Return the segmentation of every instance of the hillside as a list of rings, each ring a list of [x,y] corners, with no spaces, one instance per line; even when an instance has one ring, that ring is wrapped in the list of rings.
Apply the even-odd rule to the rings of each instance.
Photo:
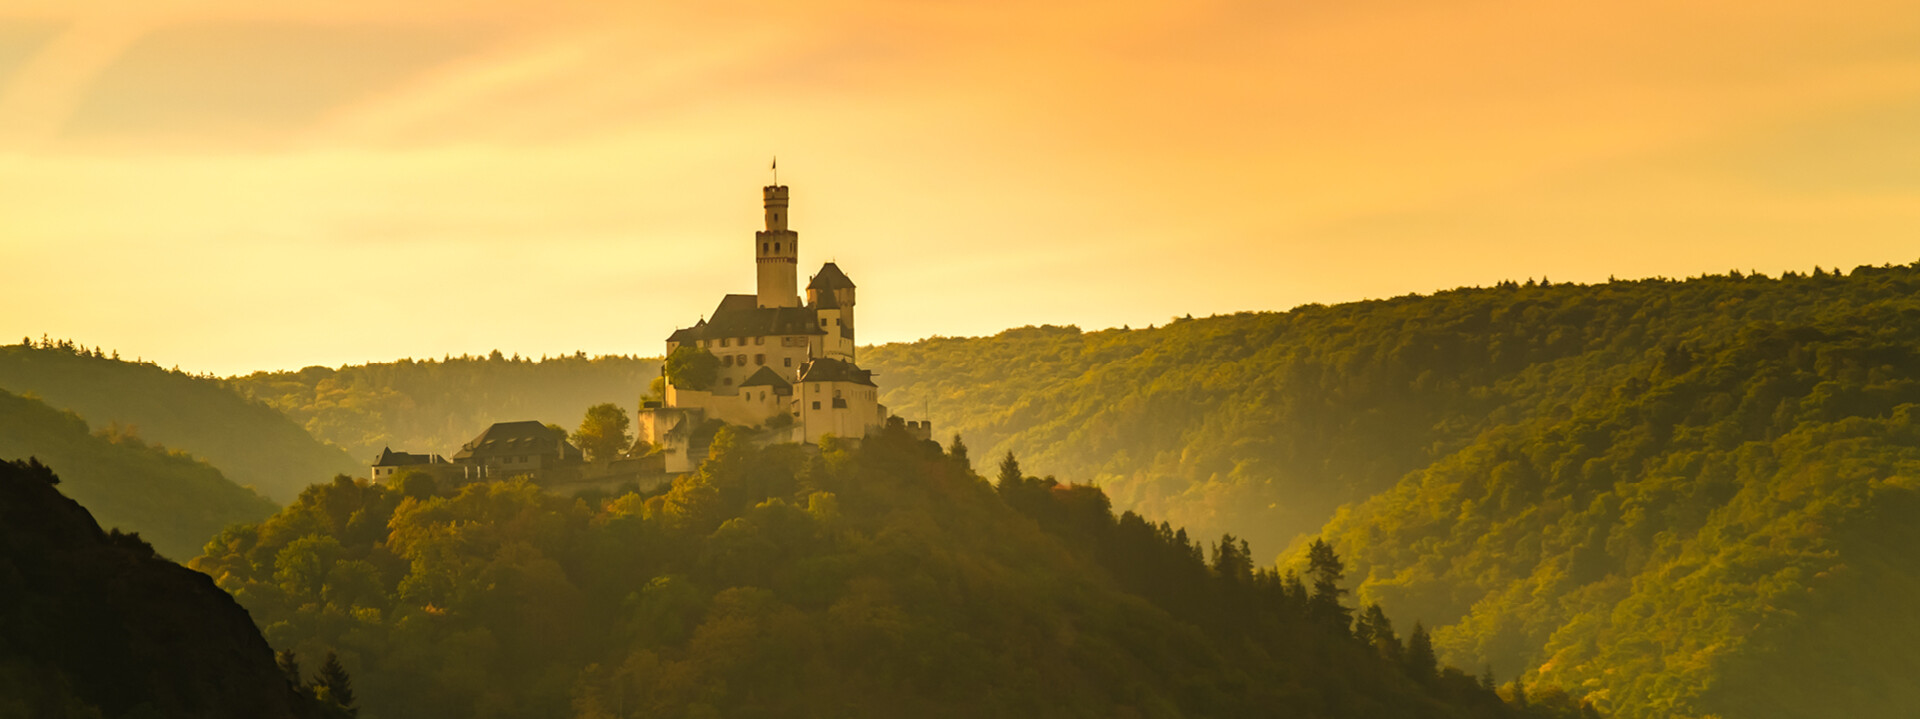
[[[76,415],[51,408],[42,402],[0,390],[0,458],[37,458],[45,464],[61,467],[64,493],[88,508],[103,526],[141,534],[164,555],[182,560],[198,556],[206,542],[230,524],[260,521],[277,511],[274,503],[231,482],[216,469],[185,454],[149,445],[134,435],[90,431],[88,425]]]
[[[253,488],[277,501],[289,501],[305,486],[340,473],[364,474],[365,466],[337,448],[318,441],[273,407],[241,397],[221,381],[164,370],[150,363],[127,362],[63,342],[0,346],[0,388],[16,394],[32,394],[54,408],[74,412],[95,428],[122,427],[147,441],[187,452],[215,466],[236,483]]]
[[[161,559],[136,535],[102,531],[83,507],[60,495],[61,477],[37,462],[0,462],[0,578],[0,666],[0,717],[206,717],[210,719],[345,719],[338,703],[316,701],[313,693],[295,688],[245,612],[206,576]]]
[[[577,355],[535,360],[501,356],[497,351],[492,356],[400,361],[330,368],[311,367],[295,372],[259,372],[229,380],[234,387],[251,397],[267,402],[304,426],[314,436],[347,449],[356,458],[371,458],[383,448],[420,453],[450,454],[492,423],[530,419],[570,427],[577,425],[589,406],[612,401],[631,410],[660,371],[660,359]]]
[[[438,487],[421,475],[404,475],[391,488],[342,480],[315,487],[267,523],[230,530],[194,563],[247,606],[275,645],[308,654],[335,650],[357,678],[363,717],[551,716],[604,717],[1028,717],[1573,717],[1580,711],[1552,696],[1524,711],[1504,705],[1485,684],[1455,670],[1437,668],[1418,630],[1402,641],[1382,616],[1362,638],[1349,631],[1333,580],[1310,594],[1300,581],[1256,568],[1232,537],[1215,544],[1210,562],[1185,533],[1110,512],[1099,490],[1018,476],[997,490],[968,469],[963,450],[915,440],[897,425],[854,450],[833,442],[811,457],[793,444],[754,449],[724,429],[702,468],[652,496],[554,498],[521,481]]]
[[[1920,663],[1920,628],[1895,607],[1920,577],[1913,535],[1920,368],[1920,269],[1864,266],[1851,272],[1618,282],[1594,286],[1513,284],[1278,313],[1182,320],[1148,330],[1083,333],[1069,328],[1025,328],[989,338],[941,339],[869,349],[862,360],[883,376],[884,401],[899,407],[931,402],[935,421],[996,453],[1013,449],[1030,468],[1098,482],[1120,507],[1254,539],[1256,553],[1277,551],[1323,529],[1351,563],[1361,596],[1436,625],[1435,641],[1447,661],[1525,671],[1534,687],[1563,686],[1624,716],[1901,717],[1915,701],[1908,678]]]

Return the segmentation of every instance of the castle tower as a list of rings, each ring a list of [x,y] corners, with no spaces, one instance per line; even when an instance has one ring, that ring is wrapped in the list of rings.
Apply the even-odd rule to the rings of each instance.
[[[764,203],[767,229],[756,233],[757,303],[759,307],[800,307],[797,282],[798,232],[787,229],[789,189],[782,184],[763,188]]]

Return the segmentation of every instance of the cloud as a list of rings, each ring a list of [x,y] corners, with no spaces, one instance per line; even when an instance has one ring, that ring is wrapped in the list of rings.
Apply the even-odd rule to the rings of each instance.
[[[485,29],[388,26],[327,26],[217,23],[163,28],[142,36],[96,77],[64,128],[68,137],[83,140],[106,139],[122,151],[267,141],[283,140],[317,124],[322,118],[356,100],[394,86],[438,64],[475,51],[492,34]]]

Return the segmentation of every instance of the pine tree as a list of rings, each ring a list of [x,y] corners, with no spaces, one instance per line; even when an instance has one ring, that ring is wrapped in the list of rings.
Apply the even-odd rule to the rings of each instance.
[[[1437,672],[1437,658],[1434,652],[1428,632],[1420,622],[1417,622],[1408,639],[1405,655],[1406,668],[1409,675],[1420,681],[1428,681],[1435,677]]]
[[[351,680],[344,668],[339,662],[336,653],[329,651],[314,683],[317,696],[333,703],[346,712],[348,716],[357,716],[357,710],[354,706],[355,699],[351,686]]]
[[[1021,468],[1013,453],[1009,451],[999,465],[999,472],[996,483],[996,489],[1003,495],[1022,485],[1024,477]]]
[[[291,687],[300,687],[303,683],[301,672],[295,653],[291,650],[284,650],[276,653],[276,662]]]
[[[951,458],[964,465],[970,464],[970,459],[968,455],[968,449],[957,432],[953,437],[948,449],[948,453]]]
[[[1341,603],[1341,597],[1348,591],[1339,587],[1339,583],[1344,577],[1344,566],[1330,545],[1321,539],[1316,539],[1309,548],[1309,575],[1312,581],[1312,593],[1308,601],[1309,617],[1316,622],[1344,633],[1348,631],[1352,622],[1350,609]]]

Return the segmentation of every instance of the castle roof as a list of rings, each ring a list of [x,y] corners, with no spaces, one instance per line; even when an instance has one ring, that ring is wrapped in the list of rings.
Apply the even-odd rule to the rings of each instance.
[[[814,290],[826,290],[849,289],[855,288],[854,283],[832,262],[826,262],[822,267],[810,280],[807,289]]]
[[[803,383],[812,382],[847,382],[872,386],[876,386],[871,377],[873,372],[861,369],[852,363],[830,358],[817,358],[807,363],[802,369],[799,381]]]
[[[773,387],[777,393],[783,390],[790,391],[792,384],[781,377],[770,367],[763,366],[755,373],[740,383],[739,387],[766,386]]]
[[[466,443],[453,457],[457,461],[508,455],[543,455],[558,454],[561,459],[580,458],[580,451],[567,442],[565,431],[550,428],[537,421],[517,421],[493,424],[472,440]]]
[[[702,331],[706,324],[705,320],[703,319],[693,327],[678,329],[667,338],[667,342],[681,343],[683,344],[695,341],[702,338]]]
[[[819,320],[810,309],[799,307],[758,307],[756,295],[730,294],[724,297],[710,318],[692,327],[679,330],[670,335],[669,341],[683,343],[703,339],[716,339],[724,337],[746,337],[776,335],[820,335],[826,332],[818,327]]]
[[[446,460],[438,455],[395,452],[384,446],[382,451],[375,459],[371,466],[376,467],[390,467],[446,463]]]

